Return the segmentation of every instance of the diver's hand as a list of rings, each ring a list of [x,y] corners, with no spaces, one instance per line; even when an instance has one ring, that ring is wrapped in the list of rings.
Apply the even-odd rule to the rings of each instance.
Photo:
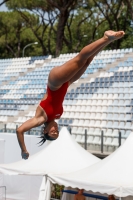
[[[22,151],[21,153],[22,159],[26,159],[24,160],[28,159],[29,155],[30,154],[26,151]]]

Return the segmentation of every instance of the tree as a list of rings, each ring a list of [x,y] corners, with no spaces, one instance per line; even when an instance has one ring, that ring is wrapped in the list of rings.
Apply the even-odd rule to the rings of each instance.
[[[39,0],[35,1],[36,0],[25,1],[27,0],[22,1],[14,0],[9,0],[11,1],[7,3],[8,8],[11,9],[16,10],[25,21],[26,22],[26,26],[31,29],[34,34],[39,42],[42,48],[42,53],[43,55],[47,55],[48,53],[46,45],[45,47],[46,40],[45,31],[46,31],[49,24],[50,23],[44,23],[48,21],[45,16],[46,16],[47,11],[43,10],[42,10],[41,6],[47,10],[49,10],[48,9],[47,5],[46,7],[44,1]]]
[[[123,2],[123,0],[99,0],[101,1],[94,0],[95,4],[101,13],[102,17],[104,17],[108,23],[109,27],[109,29],[114,30],[122,30],[126,31],[128,29],[129,25],[130,16],[129,15],[128,8]],[[122,40],[117,40],[117,41],[111,44],[110,46],[115,49],[120,48],[120,46],[122,42]]]
[[[130,12],[131,18],[133,22],[133,1],[131,0],[124,0],[124,3],[127,4],[129,12]]]
[[[3,0],[2,4],[1,2],[0,5],[1,6],[5,3],[9,1],[10,0]]]
[[[55,52],[56,56],[59,55],[63,47],[63,42],[65,42],[65,44],[70,45],[64,36],[65,28],[67,24],[70,14],[78,8],[76,7],[82,7],[83,5],[83,1],[81,0],[61,0],[63,1],[57,0],[58,1],[50,0],[46,0],[38,1],[40,0],[35,0],[25,1],[27,0],[22,1],[14,0],[9,0],[11,1],[7,4],[9,9],[17,9],[21,15],[26,21],[29,25],[31,29],[34,33],[40,42],[40,45],[41,43],[43,49],[43,53],[46,54],[48,49],[51,53],[50,46],[50,40],[49,36],[53,34],[53,32],[55,36],[56,48]],[[41,24],[38,23],[37,27],[35,28],[31,22],[33,22],[33,20],[31,20],[21,12],[24,10],[26,10],[31,11],[37,14]],[[46,47],[44,35],[48,28],[48,24],[50,26],[49,29],[49,33],[48,38],[49,40],[47,44],[48,46]],[[41,38],[38,32],[40,28],[42,30]],[[40,27],[42,23],[43,27]]]
[[[92,10],[87,8],[88,7],[85,7],[77,9],[77,13],[75,15],[73,14],[70,15],[66,26],[64,40],[65,44],[67,45],[66,52],[78,52],[86,45],[94,40],[95,36],[95,35],[94,31],[96,27],[96,23],[95,24],[92,22],[94,17],[94,14]],[[98,20],[97,22],[100,23]]]
[[[0,15],[0,24],[1,28],[0,33],[2,39],[3,37],[3,43],[4,43],[6,48],[12,53],[14,57],[18,57],[20,52],[20,35],[23,28],[23,24],[20,19],[20,16],[15,12],[1,12]],[[16,46],[13,44],[17,43],[17,53],[16,50]],[[11,41],[12,40],[15,42],[11,43]],[[13,20],[10,20],[11,19]]]
[[[25,0],[21,1],[17,0],[11,0],[6,3],[9,9],[17,11],[20,16],[24,21],[25,27],[28,30],[32,31],[37,40],[40,44],[42,51],[43,55],[51,54],[57,56],[61,53],[66,52],[75,52],[79,51],[82,47],[91,42],[97,39],[103,35],[104,31],[108,29],[129,31],[130,29],[131,15],[129,11],[129,7],[127,3],[125,3],[126,0],[69,0]],[[110,44],[109,48],[120,48],[123,44],[123,40],[119,40]],[[129,42],[129,35],[126,34],[126,38]],[[131,0],[127,0],[130,2],[131,4]],[[40,52],[40,48],[38,51]]]
[[[7,56],[10,57],[20,57],[22,52],[23,45],[26,45],[29,39],[29,42],[34,42],[35,40],[35,36],[33,40],[32,32],[29,29],[28,31],[30,34],[31,35],[26,38],[24,36],[26,32],[27,35],[26,29],[27,31],[27,28],[25,22],[17,12],[0,12],[0,27],[1,25],[0,34],[0,43],[3,48],[2,49],[5,53],[5,49],[7,52]]]
[[[64,36],[65,27],[67,23],[69,16],[70,12],[74,10],[76,8],[77,4],[77,0],[67,0],[69,1],[65,0],[62,1],[58,0],[57,1],[51,0],[47,0],[47,2],[48,4],[58,17],[58,23],[56,33],[56,41],[57,39],[56,46],[56,55],[59,55],[61,51],[63,46]]]

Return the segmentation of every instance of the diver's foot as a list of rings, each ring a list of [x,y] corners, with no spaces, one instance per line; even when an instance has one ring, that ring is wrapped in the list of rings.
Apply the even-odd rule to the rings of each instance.
[[[111,42],[118,39],[122,38],[125,34],[125,32],[124,31],[120,31],[114,32],[116,31],[108,30],[110,31],[106,31],[104,34],[104,38],[109,41]]]

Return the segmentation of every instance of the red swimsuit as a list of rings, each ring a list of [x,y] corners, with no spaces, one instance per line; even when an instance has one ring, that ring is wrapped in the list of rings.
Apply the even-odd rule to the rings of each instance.
[[[52,91],[47,85],[47,97],[46,99],[41,101],[40,104],[41,107],[43,108],[47,115],[47,121],[51,121],[51,120],[60,118],[60,116],[61,116],[63,112],[63,108],[62,104],[64,99],[64,97],[67,91],[68,86],[68,82],[64,83],[58,90],[54,91]]]

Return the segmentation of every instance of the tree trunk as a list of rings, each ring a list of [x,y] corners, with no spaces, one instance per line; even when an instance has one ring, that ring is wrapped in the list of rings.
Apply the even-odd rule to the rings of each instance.
[[[59,55],[61,50],[62,50],[63,43],[64,35],[65,26],[67,22],[69,16],[69,12],[67,10],[65,11],[60,13],[58,25],[57,30],[57,36],[56,40],[57,38],[56,47],[56,56],[58,56]]]
[[[20,57],[20,48],[21,50],[20,45],[21,45],[20,38],[20,30],[18,28],[16,35],[18,40],[18,44],[17,49],[18,49],[17,53],[17,57]]]
[[[16,54],[10,46],[6,43],[6,45],[7,49],[11,52],[14,57],[17,58],[17,55]]]
[[[128,5],[131,16],[133,22],[133,13],[132,0],[126,0],[127,4]]]

